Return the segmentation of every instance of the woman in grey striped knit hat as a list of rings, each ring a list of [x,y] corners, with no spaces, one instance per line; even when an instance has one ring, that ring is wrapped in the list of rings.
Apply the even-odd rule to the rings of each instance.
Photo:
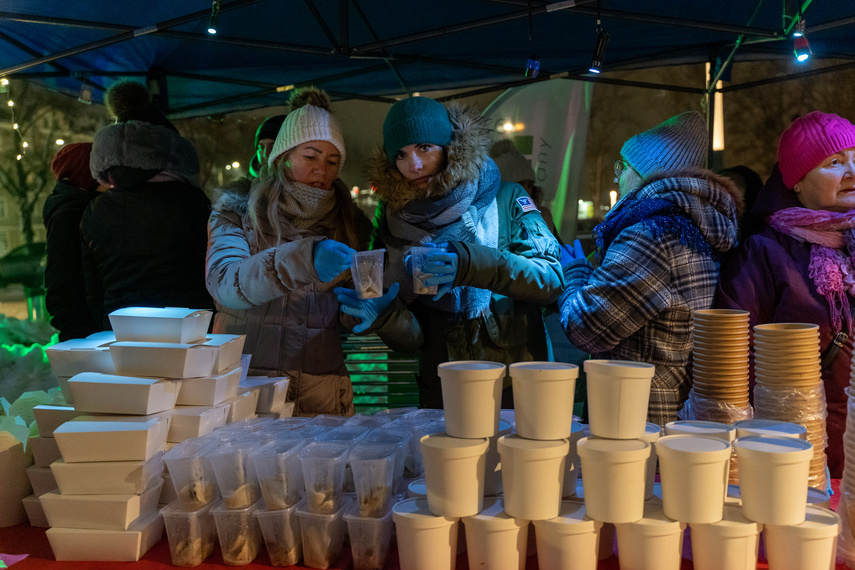
[[[708,135],[704,118],[697,112],[683,113],[629,139],[621,148],[621,156],[615,163],[615,182],[619,185],[621,198],[596,228],[599,266],[594,269],[576,244],[575,259],[563,267],[567,287],[559,301],[562,323],[571,343],[599,358],[648,362],[655,365],[647,419],[660,425],[675,420],[691,388],[690,364],[692,311],[710,308],[719,273],[719,255],[737,245],[737,211],[742,199],[732,181],[703,168],[707,150]]]

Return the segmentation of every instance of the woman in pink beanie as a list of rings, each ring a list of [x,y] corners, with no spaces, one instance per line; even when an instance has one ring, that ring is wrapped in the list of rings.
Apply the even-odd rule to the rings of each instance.
[[[849,385],[852,351],[853,317],[855,290],[855,125],[838,115],[815,111],[795,120],[780,138],[777,167],[759,195],[751,213],[766,222],[756,234],[749,236],[723,266],[716,297],[716,307],[749,310],[751,325],[778,322],[814,323],[819,325],[822,376],[827,404],[827,456],[831,477],[841,478],[844,458],[843,433],[846,426],[847,398],[843,390]],[[812,481],[818,487],[824,482]]]

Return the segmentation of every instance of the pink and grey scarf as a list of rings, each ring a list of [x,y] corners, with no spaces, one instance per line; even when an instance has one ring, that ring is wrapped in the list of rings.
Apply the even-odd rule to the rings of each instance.
[[[811,244],[809,275],[813,280],[818,293],[824,296],[828,303],[833,327],[837,331],[841,331],[845,320],[845,331],[851,336],[853,332],[853,322],[850,307],[849,295],[855,296],[855,214],[855,210],[842,213],[796,207],[781,210],[771,215],[769,221],[772,228],[798,240]]]

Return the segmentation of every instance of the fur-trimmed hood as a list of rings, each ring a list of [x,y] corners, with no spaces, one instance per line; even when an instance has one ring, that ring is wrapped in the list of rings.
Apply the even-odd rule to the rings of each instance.
[[[669,201],[680,207],[698,228],[713,249],[719,251],[726,251],[736,245],[738,219],[743,207],[743,198],[740,190],[730,179],[703,168],[689,167],[670,172],[655,174],[643,180],[639,186],[621,199],[614,211],[632,206],[633,201],[651,198],[656,198]]]
[[[130,121],[106,126],[96,132],[90,157],[90,168],[93,178],[102,182],[108,182],[107,170],[114,167],[122,167],[150,171],[165,172],[175,175],[197,187],[200,168],[198,156],[191,142],[167,127],[140,121]]]
[[[453,102],[446,106],[453,128],[451,141],[446,147],[446,165],[442,172],[435,176],[426,188],[417,188],[400,173],[395,165],[391,162],[382,145],[378,146],[370,162],[368,170],[368,179],[377,194],[391,210],[399,210],[407,203],[420,198],[444,196],[463,181],[477,179],[481,168],[485,160],[489,160],[489,150],[491,139],[487,121],[474,106]]]
[[[232,211],[243,217],[248,214],[248,210],[247,206],[252,180],[242,177],[214,190],[214,194],[212,202],[212,210],[216,212],[223,212]]]

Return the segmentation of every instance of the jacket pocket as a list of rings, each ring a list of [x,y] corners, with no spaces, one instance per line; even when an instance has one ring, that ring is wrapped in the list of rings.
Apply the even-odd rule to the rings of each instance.
[[[482,318],[486,329],[491,341],[500,349],[509,350],[525,346],[528,341],[528,319],[525,313],[516,311],[516,304],[514,300],[503,296],[493,295],[491,300],[490,309]]]

